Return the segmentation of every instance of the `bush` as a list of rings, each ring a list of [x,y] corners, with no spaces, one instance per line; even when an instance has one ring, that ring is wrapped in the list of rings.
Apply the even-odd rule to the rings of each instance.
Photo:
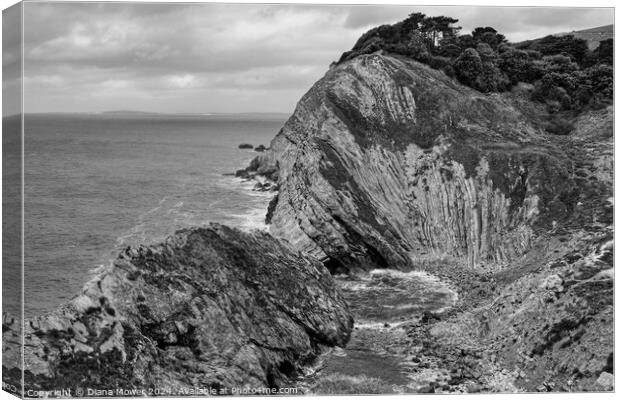
[[[471,47],[463,51],[455,61],[454,66],[457,78],[463,83],[470,86],[474,86],[477,77],[482,74],[482,61],[477,51]]]
[[[545,68],[546,72],[571,73],[577,71],[579,68],[578,64],[572,62],[571,58],[565,55],[559,54],[554,55],[542,57],[545,64]]]
[[[510,86],[510,82],[494,62],[494,53],[486,43],[478,46],[480,50],[484,53],[484,60],[480,55],[477,50],[470,48],[465,50],[454,62],[454,68],[456,76],[461,82],[471,87],[484,93],[500,91],[506,90]]]
[[[510,81],[511,85],[515,85],[521,81],[528,82],[528,74],[531,62],[528,54],[524,51],[511,48],[511,49],[503,52],[500,56],[498,61],[498,65],[500,69],[507,77]]]
[[[495,62],[496,58],[497,58],[496,54],[489,44],[482,42],[477,45],[476,50],[478,53],[480,57],[483,62]]]
[[[595,103],[611,104],[613,101],[613,67],[606,64],[598,64],[598,65],[588,68],[575,74],[576,78],[575,86],[579,89],[589,88],[592,94],[592,97]]]

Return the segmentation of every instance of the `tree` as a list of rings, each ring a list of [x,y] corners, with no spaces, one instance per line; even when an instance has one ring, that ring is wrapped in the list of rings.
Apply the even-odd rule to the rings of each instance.
[[[477,42],[472,35],[468,34],[458,36],[457,43],[462,49],[472,48],[476,48]]]
[[[410,38],[408,44],[408,52],[411,57],[418,61],[425,62],[430,58],[431,54],[429,50],[427,40],[425,36],[421,34],[419,30],[415,30],[410,34]]]
[[[425,33],[429,45],[429,49],[433,50],[439,43],[442,38],[455,38],[460,28],[451,26],[459,21],[450,17],[440,16],[435,17],[430,17],[423,20],[421,24],[421,31]]]
[[[444,38],[440,40],[439,45],[435,50],[438,55],[451,58],[455,58],[459,56],[462,50],[458,43],[458,39],[455,37],[447,37],[449,38]]]
[[[472,36],[474,40],[478,43],[483,42],[488,44],[495,50],[500,44],[505,42],[506,40],[505,36],[497,32],[494,28],[490,27],[477,27],[472,32]]]
[[[426,15],[418,12],[419,13],[414,13],[410,14],[406,19],[402,21],[402,29],[408,33],[414,30],[420,30],[422,26],[423,22],[426,18]]]

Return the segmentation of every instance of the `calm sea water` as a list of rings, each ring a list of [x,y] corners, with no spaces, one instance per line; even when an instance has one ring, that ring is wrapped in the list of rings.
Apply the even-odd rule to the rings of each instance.
[[[157,242],[181,227],[195,226],[214,221],[246,229],[261,228],[271,194],[251,191],[251,185],[227,174],[245,166],[258,153],[237,148],[239,143],[267,144],[285,122],[283,118],[208,116],[158,116],[105,114],[101,115],[28,115],[25,120],[25,316],[29,317],[47,312],[74,296],[91,276],[97,266],[109,263],[123,246]]]

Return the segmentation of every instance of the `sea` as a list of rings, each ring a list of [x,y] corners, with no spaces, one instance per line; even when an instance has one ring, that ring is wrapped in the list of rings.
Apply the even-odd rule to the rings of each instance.
[[[266,229],[264,217],[273,193],[254,191],[253,184],[232,176],[235,171],[246,166],[259,153],[237,148],[242,143],[267,145],[284,124],[286,115],[176,115],[105,113],[101,114],[26,114],[24,125],[24,299],[24,317],[29,318],[50,312],[77,294],[99,266],[109,264],[124,247],[140,244],[155,244],[181,228],[206,225],[210,222],[218,222],[245,230]],[[3,309],[17,313],[16,305],[9,300]],[[4,281],[3,290],[17,291],[19,285],[8,285]],[[5,301],[19,296],[3,295]]]

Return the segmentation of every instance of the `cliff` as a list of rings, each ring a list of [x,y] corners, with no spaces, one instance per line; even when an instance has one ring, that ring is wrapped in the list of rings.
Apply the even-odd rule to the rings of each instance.
[[[125,249],[113,264],[85,286],[84,292],[53,313],[25,322],[25,388],[35,390],[84,387],[96,389],[201,388],[278,388],[294,377],[326,347],[346,344],[352,327],[352,321],[345,303],[324,266],[288,249],[265,233],[248,234],[212,223],[209,227],[179,231],[160,245]],[[19,327],[11,325],[7,318],[3,326],[3,381],[19,386],[21,374]]]
[[[374,54],[360,56],[335,66],[303,96],[294,113],[271,143],[270,150],[254,160],[245,175],[262,174],[275,179],[280,192],[269,207],[270,233],[321,260],[333,273],[378,268],[423,269],[452,283],[458,288],[459,302],[451,312],[427,323],[406,328],[409,340],[398,340],[405,352],[416,348],[420,383],[424,390],[463,391],[564,391],[609,390],[613,385],[613,109],[609,107],[577,116],[574,130],[567,136],[547,135],[531,117],[530,105],[517,102],[511,94],[484,95],[457,83],[441,72],[398,56]],[[427,376],[448,376],[448,380],[431,379]]]
[[[466,257],[473,268],[488,262],[505,262],[525,252],[538,231],[547,229],[567,218],[575,200],[570,197],[574,189],[572,164],[564,152],[555,146],[516,109],[499,96],[487,96],[459,84],[441,72],[416,62],[393,56],[374,54],[361,56],[332,68],[300,101],[294,113],[271,143],[270,151],[256,159],[250,169],[259,172],[277,170],[279,193],[271,208],[271,233],[290,241],[298,248],[324,261],[332,270],[367,269],[378,267],[411,268],[412,259],[444,254]]]

